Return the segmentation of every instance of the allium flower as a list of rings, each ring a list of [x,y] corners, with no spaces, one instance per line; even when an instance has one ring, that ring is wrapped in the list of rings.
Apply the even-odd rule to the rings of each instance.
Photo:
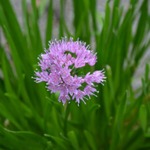
[[[59,99],[63,104],[70,100],[75,100],[79,105],[80,101],[84,101],[88,95],[89,98],[92,95],[96,95],[93,93],[98,92],[95,87],[94,83],[102,83],[106,79],[102,70],[96,71],[92,73],[87,73],[83,78],[83,75],[79,77],[76,73],[75,75],[75,70],[79,70],[78,69],[83,67],[86,65],[94,66],[97,58],[93,51],[89,49],[89,47],[84,43],[80,41],[74,41],[71,37],[68,41],[65,37],[64,39],[58,41],[56,40],[49,43],[49,48],[39,57],[39,61],[40,71],[35,71],[36,77],[36,82],[46,82],[47,88],[47,89],[53,93],[58,92],[60,93]]]

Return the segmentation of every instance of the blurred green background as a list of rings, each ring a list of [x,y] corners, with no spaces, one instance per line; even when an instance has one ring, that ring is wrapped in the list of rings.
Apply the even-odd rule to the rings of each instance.
[[[137,0],[123,1],[119,0],[107,1],[102,5],[101,1],[97,0],[74,0],[70,1],[64,0],[57,1],[57,6],[55,0],[20,0],[19,15],[13,0],[0,0],[0,95],[0,150],[101,150],[150,150],[150,51],[150,1],[146,0]],[[48,41],[57,38],[59,39],[64,36],[78,38],[90,45],[97,52],[98,61],[96,66],[90,70],[99,70],[104,68],[107,79],[104,86],[99,85],[97,89],[99,93],[97,97],[93,97],[85,103],[81,103],[79,107],[73,101],[67,107],[58,102],[58,95],[47,92],[43,83],[39,84],[35,83],[32,77],[37,66],[37,58],[48,46]],[[140,75],[136,76],[139,69]],[[88,71],[84,69],[83,73]],[[140,67],[143,60],[142,68]],[[22,22],[20,24],[20,17]]]

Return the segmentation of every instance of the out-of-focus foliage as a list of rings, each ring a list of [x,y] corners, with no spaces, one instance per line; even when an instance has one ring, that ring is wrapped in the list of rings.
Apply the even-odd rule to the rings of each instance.
[[[31,10],[28,9],[26,0],[22,0],[23,22],[23,28],[19,25],[17,17],[9,0],[0,0],[0,27],[8,44],[0,44],[0,150],[68,150],[72,149],[77,150],[81,149],[84,150],[125,150],[150,149],[150,64],[145,65],[145,70],[141,79],[141,85],[135,90],[132,86],[132,82],[135,73],[139,66],[140,61],[145,53],[149,50],[150,42],[150,15],[148,9],[148,0],[131,0],[127,10],[120,4],[120,0],[114,0],[113,3],[106,2],[104,16],[97,12],[97,4],[98,0],[73,0],[73,11],[74,18],[71,32],[68,28],[64,14],[66,1],[60,0],[60,17],[58,38],[65,36],[78,38],[90,44],[94,41],[96,50],[98,57],[97,64],[93,70],[104,68],[107,79],[104,85],[96,87],[100,92],[97,97],[93,97],[88,101],[86,105],[82,103],[79,107],[72,101],[67,107],[58,102],[58,95],[52,94],[46,91],[44,84],[36,84],[31,77],[34,76],[34,71],[36,67],[38,55],[43,52],[44,46],[47,47],[48,41],[52,39],[54,26],[53,25],[54,16],[53,7],[53,0],[49,0],[48,4],[43,0],[37,8],[35,0],[31,0]],[[48,6],[48,13],[46,23],[46,27],[45,36],[45,41],[42,40],[38,22],[42,13]],[[83,72],[87,72],[86,68]]]

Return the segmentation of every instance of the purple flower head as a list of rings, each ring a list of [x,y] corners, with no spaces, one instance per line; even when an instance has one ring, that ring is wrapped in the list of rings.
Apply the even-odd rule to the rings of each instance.
[[[80,101],[84,101],[88,95],[89,98],[92,95],[96,95],[93,93],[98,92],[95,87],[94,83],[102,83],[105,79],[105,77],[103,71],[96,71],[92,73],[87,73],[84,77],[79,75],[75,74],[75,71],[83,67],[88,64],[90,66],[94,66],[97,58],[93,51],[89,49],[89,47],[84,43],[80,41],[73,41],[73,37],[68,40],[65,38],[63,39],[58,41],[56,40],[49,43],[49,47],[45,52],[45,53],[40,55],[39,61],[40,71],[36,71],[35,73],[36,77],[36,82],[46,82],[47,88],[47,89],[53,93],[58,92],[60,93],[59,100],[60,101],[64,104],[71,99],[76,101],[79,105]]]

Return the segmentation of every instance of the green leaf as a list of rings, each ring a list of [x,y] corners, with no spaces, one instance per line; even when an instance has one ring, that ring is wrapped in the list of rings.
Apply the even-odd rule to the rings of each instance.
[[[72,145],[75,150],[79,150],[80,148],[76,134],[74,131],[69,131],[68,133],[68,137]]]
[[[84,134],[86,138],[88,144],[92,150],[97,150],[94,138],[89,132],[90,131],[84,130]]]
[[[50,0],[48,10],[47,22],[46,31],[46,47],[48,45],[48,41],[50,41],[52,37],[53,25],[53,0]]]
[[[123,127],[123,122],[124,118],[125,110],[127,103],[126,105],[127,99],[127,91],[124,95],[124,96],[121,101],[119,105],[117,106],[116,111],[115,119],[114,121],[112,133],[112,139],[111,143],[110,148],[112,150],[117,148],[117,144],[118,140],[122,139],[121,138],[121,134],[120,132]]]
[[[35,150],[40,150],[45,148],[47,144],[47,140],[40,136],[34,133],[26,131],[11,131],[2,127],[1,125],[0,127],[0,146],[1,146],[7,149],[12,149],[19,150],[23,149],[30,150],[37,149]]]
[[[139,112],[139,117],[140,123],[142,127],[143,131],[146,131],[147,127],[147,111],[145,105],[141,105]]]
[[[67,148],[67,144],[66,141],[61,138],[59,138],[59,137],[46,134],[44,134],[44,136],[52,140],[52,143],[54,140],[54,144],[58,145],[55,147],[59,147],[60,149],[64,149],[65,150]]]

